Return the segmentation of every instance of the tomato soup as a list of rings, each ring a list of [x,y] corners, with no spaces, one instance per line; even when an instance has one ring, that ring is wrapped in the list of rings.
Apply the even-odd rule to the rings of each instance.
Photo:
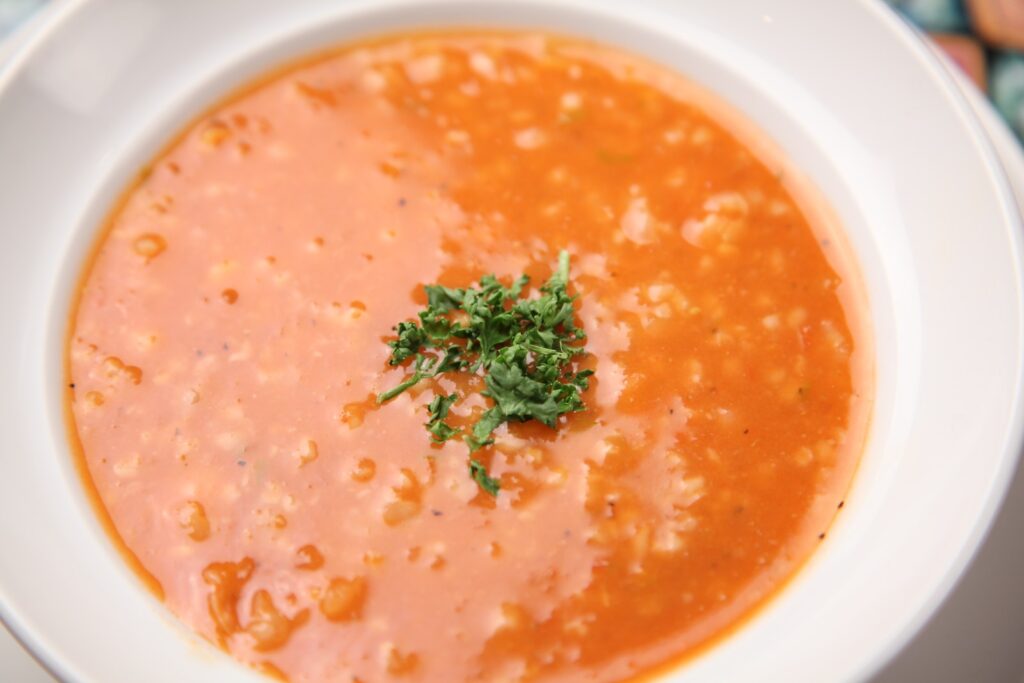
[[[829,227],[776,158],[681,76],[613,49],[538,33],[407,34],[357,44],[276,73],[212,109],[181,134],[124,195],[87,268],[72,319],[67,352],[73,434],[88,482],[122,546],[178,618],[241,661],[290,682],[620,681],[648,677],[679,663],[737,625],[773,594],[820,543],[842,500],[861,452],[871,397],[871,350],[854,274]],[[579,393],[583,406],[547,425],[532,419],[502,423],[472,455],[495,484],[490,493],[473,477],[464,430],[440,443],[423,427],[434,399],[458,392],[449,419],[457,433],[492,405],[473,370],[427,378],[384,403],[377,397],[411,376],[410,361],[389,364],[398,322],[413,321],[427,303],[424,285],[469,288],[491,273],[505,286],[527,273],[524,301],[538,295],[566,251],[575,323],[587,336],[577,365],[595,373]]]

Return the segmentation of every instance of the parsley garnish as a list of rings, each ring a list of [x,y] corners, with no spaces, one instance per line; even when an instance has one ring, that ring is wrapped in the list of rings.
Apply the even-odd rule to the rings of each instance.
[[[430,419],[425,425],[436,443],[442,443],[458,434],[460,430],[455,429],[443,422],[448,414],[451,407],[459,397],[454,393],[448,396],[440,394],[435,397],[428,406],[428,411],[430,415]]]
[[[472,477],[482,489],[492,496],[496,496],[500,488],[500,483],[498,479],[490,477],[485,466],[473,457],[469,462],[470,470]]]
[[[466,433],[444,422],[459,395],[437,395],[427,407],[429,419],[425,426],[438,444],[461,435],[472,453],[494,442],[492,432],[505,422],[536,420],[555,429],[561,416],[585,409],[582,397],[593,371],[575,369],[572,360],[584,353],[585,332],[574,324],[576,297],[568,295],[569,253],[562,250],[556,271],[540,289],[540,297],[530,298],[521,296],[530,279],[524,274],[506,288],[493,274],[482,277],[477,288],[449,288],[438,285],[426,285],[427,307],[418,313],[418,321],[404,321],[395,326],[396,337],[387,343],[392,351],[389,364],[396,367],[411,359],[412,373],[405,381],[378,396],[378,403],[386,402],[425,379],[446,373],[463,372],[482,374],[485,386],[482,394],[494,403]],[[501,485],[476,458],[469,459],[470,474],[483,490],[495,497]]]

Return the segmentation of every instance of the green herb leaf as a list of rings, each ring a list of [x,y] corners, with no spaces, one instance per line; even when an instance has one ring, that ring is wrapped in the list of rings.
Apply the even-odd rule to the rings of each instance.
[[[505,418],[509,419],[514,418],[520,421],[535,419],[552,428],[560,413],[550,383],[539,381],[530,377],[518,363],[507,364],[499,360],[491,364],[489,374],[485,377],[486,390],[483,395],[492,398]]]
[[[418,352],[420,348],[426,339],[423,329],[414,323],[406,321],[400,323],[393,328],[397,334],[397,338],[387,343],[392,349],[392,356],[389,361],[389,365],[398,365]]]
[[[483,490],[492,496],[497,496],[500,489],[500,480],[490,477],[485,466],[476,459],[470,459],[469,463],[471,476]]]
[[[490,437],[491,433],[499,426],[505,422],[506,418],[499,407],[492,407],[486,411],[474,425],[471,434],[466,440],[472,453],[487,445],[489,445],[494,442]]]
[[[584,353],[585,332],[575,325],[575,297],[568,294],[570,259],[568,252],[561,251],[555,270],[534,299],[522,295],[530,279],[524,274],[505,287],[493,274],[481,277],[478,287],[450,288],[438,285],[425,286],[428,306],[418,314],[419,322],[405,321],[395,326],[396,338],[387,343],[393,351],[388,363],[394,367],[414,357],[413,374],[395,387],[378,395],[378,403],[386,402],[423,380],[446,373],[465,372],[482,374],[485,387],[483,395],[494,402],[463,437],[471,453],[493,443],[493,432],[505,422],[535,420],[555,429],[561,416],[586,409],[581,394],[588,389],[593,370],[576,370],[573,362]],[[436,443],[443,443],[463,433],[444,422],[452,405],[459,399],[456,394],[436,396],[428,406],[430,418],[425,425]],[[497,480],[489,477],[485,467],[471,457],[470,468],[473,477],[485,492],[495,496],[500,488]]]
[[[451,407],[458,399],[458,395],[454,393],[448,396],[440,394],[436,396],[427,407],[430,417],[429,421],[425,425],[436,443],[443,443],[459,433],[460,430],[453,428],[444,422],[448,415]]]
[[[424,288],[428,298],[428,308],[440,313],[445,313],[460,307],[465,293],[464,290],[448,288],[438,285],[427,285]]]

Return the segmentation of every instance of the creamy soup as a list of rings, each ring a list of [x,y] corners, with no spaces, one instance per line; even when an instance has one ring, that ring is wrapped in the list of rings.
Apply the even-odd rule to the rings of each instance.
[[[472,32],[401,35],[350,46],[274,74],[222,103],[188,127],[147,169],[114,212],[86,270],[71,324],[67,353],[73,435],[87,482],[124,553],[175,615],[236,659],[290,682],[620,681],[648,677],[678,664],[739,624],[778,590],[822,540],[843,499],[862,448],[871,398],[870,351],[854,274],[821,212],[812,211],[796,179],[719,105],[672,72],[609,48],[549,35]],[[495,404],[484,363],[425,377],[403,392],[380,399],[415,373],[415,358],[397,359],[398,323],[412,330],[432,303],[423,287],[438,284],[464,293],[492,273],[503,289],[524,273],[531,279],[491,313],[538,301],[561,262],[570,314],[551,334],[569,336],[565,373],[594,372],[569,390],[576,405],[546,422],[505,411],[487,439],[471,442],[472,429]],[[438,400],[452,396],[442,440],[423,425],[437,425]],[[456,306],[443,312],[448,325],[473,318]],[[524,371],[533,372],[542,352],[530,345]],[[467,336],[453,336],[456,352],[468,355]]]

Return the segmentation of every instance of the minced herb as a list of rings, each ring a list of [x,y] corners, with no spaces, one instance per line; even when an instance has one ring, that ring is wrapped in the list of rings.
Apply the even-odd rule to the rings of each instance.
[[[438,444],[460,436],[472,453],[494,442],[491,433],[504,422],[536,420],[555,429],[561,416],[585,409],[581,394],[588,386],[592,370],[576,370],[573,360],[584,353],[585,332],[574,323],[576,297],[568,295],[569,253],[562,250],[556,270],[534,298],[522,296],[529,277],[522,275],[506,287],[493,274],[482,277],[478,287],[449,288],[438,285],[426,285],[427,307],[418,313],[418,321],[403,321],[394,327],[397,336],[388,342],[391,349],[390,366],[407,363],[413,372],[406,380],[378,396],[378,403],[386,402],[425,379],[448,373],[468,372],[482,375],[485,387],[482,394],[493,403],[466,433],[445,423],[452,406],[461,398],[456,394],[436,396],[427,407],[429,419],[425,426]],[[470,458],[470,473],[484,491],[495,496],[501,485],[478,460]]]

